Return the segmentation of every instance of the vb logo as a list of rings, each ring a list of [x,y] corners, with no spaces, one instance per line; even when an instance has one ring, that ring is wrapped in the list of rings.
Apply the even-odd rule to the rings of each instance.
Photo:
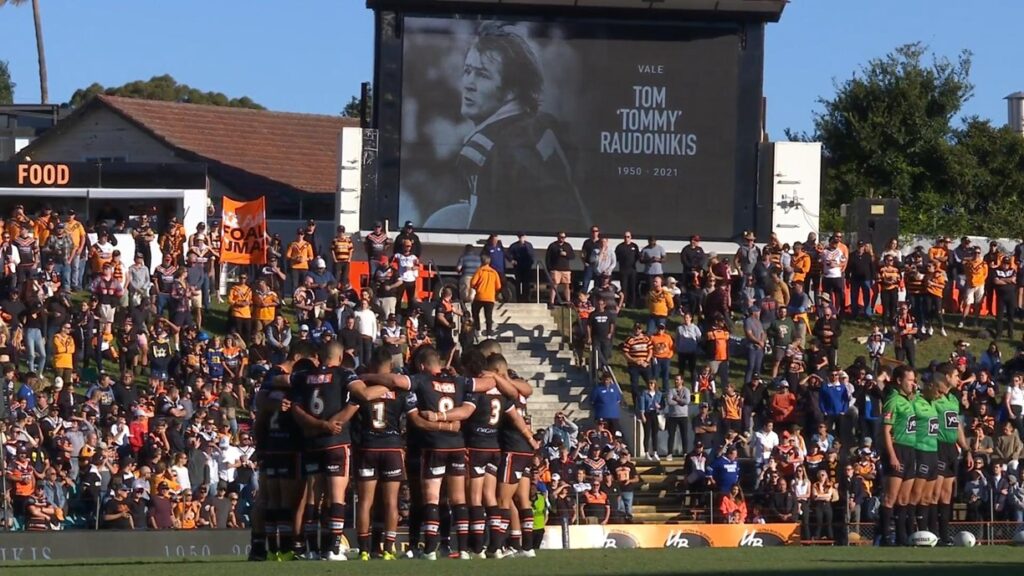
[[[672,531],[669,535],[665,542],[664,547],[667,548],[689,548],[689,540],[684,536],[682,532],[676,531]]]
[[[756,532],[748,531],[744,531],[743,535],[740,540],[739,545],[741,547],[763,547],[764,543],[763,539],[757,536]]]

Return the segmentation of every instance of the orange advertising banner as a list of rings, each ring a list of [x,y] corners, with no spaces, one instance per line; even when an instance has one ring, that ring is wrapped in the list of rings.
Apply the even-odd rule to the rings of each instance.
[[[261,197],[252,201],[240,202],[224,196],[221,225],[221,262],[236,264],[266,264],[267,241],[265,207],[265,198]]]
[[[628,548],[693,548],[716,547],[763,547],[799,544],[799,524],[718,524],[714,525],[698,524],[644,524],[640,525],[589,525],[569,526],[566,534],[561,526],[551,525],[546,526],[542,548],[559,549]]]

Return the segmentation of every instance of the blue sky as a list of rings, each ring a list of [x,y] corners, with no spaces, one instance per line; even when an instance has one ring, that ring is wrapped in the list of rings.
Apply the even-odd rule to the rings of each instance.
[[[372,73],[373,19],[362,0],[301,0],[286,3],[255,0],[179,0],[175,2],[116,0],[41,0],[49,70],[51,102],[65,102],[75,90],[96,81],[109,86],[166,73],[200,89],[221,91],[231,96],[247,95],[273,110],[336,114]],[[779,24],[768,25],[764,90],[768,100],[768,129],[773,138],[781,138],[784,127],[809,131],[818,96],[832,94],[833,79],[847,79],[861,64],[905,42],[924,41],[937,53],[952,58],[963,48],[974,52],[973,80],[977,90],[965,110],[1002,124],[1006,118],[1005,95],[1024,88],[1024,62],[1016,40],[1024,10],[1024,0],[792,0]],[[0,7],[0,59],[8,60],[16,86],[18,102],[38,101],[38,83],[31,8]]]

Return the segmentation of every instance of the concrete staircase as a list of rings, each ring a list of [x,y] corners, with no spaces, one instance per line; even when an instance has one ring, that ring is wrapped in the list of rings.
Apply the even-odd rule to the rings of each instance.
[[[528,411],[535,429],[549,426],[558,410],[565,412],[570,419],[578,423],[589,417],[589,409],[581,408],[581,401],[586,398],[587,375],[583,370],[572,366],[572,352],[568,338],[562,336],[552,313],[545,304],[502,304],[496,308],[494,316],[497,338],[502,345],[503,354],[513,369],[524,379],[530,382],[535,391],[528,404]]]

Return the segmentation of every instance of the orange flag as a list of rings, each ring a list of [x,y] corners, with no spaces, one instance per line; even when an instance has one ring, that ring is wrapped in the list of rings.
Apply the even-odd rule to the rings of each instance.
[[[265,204],[264,196],[250,202],[239,202],[224,196],[221,223],[222,228],[221,261],[225,263],[244,264],[265,264],[267,247]]]

